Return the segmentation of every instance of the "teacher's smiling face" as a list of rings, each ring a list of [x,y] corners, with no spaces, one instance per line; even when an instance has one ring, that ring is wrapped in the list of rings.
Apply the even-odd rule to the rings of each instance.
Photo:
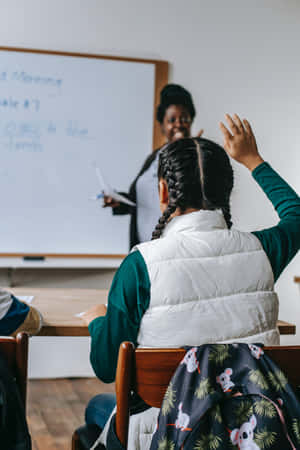
[[[187,108],[181,105],[170,105],[166,110],[161,126],[161,129],[168,142],[172,142],[179,139],[183,138],[190,137],[191,128],[192,120]]]

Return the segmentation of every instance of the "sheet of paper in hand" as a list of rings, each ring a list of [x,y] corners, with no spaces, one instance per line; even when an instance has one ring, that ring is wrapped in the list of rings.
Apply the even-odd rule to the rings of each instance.
[[[91,198],[94,200],[97,200],[104,197],[105,196],[111,197],[116,201],[127,204],[131,206],[135,206],[135,203],[131,201],[124,196],[116,192],[105,179],[101,171],[98,167],[95,168],[96,172],[96,175],[100,185],[101,189],[101,193]]]

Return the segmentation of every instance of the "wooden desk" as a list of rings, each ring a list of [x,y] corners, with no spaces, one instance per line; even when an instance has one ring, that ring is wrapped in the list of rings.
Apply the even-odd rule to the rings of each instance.
[[[32,305],[37,307],[43,316],[44,321],[44,325],[38,336],[89,336],[88,328],[80,318],[74,316],[76,314],[82,312],[97,304],[107,304],[108,290],[88,289],[80,289],[24,288],[9,289],[16,295],[34,295]],[[279,332],[283,335],[292,335],[296,333],[296,325],[282,321],[278,321]]]
[[[87,325],[79,318],[74,315],[84,311],[97,304],[107,304],[108,290],[88,289],[72,289],[68,288],[64,289],[46,288],[10,288],[9,290],[16,295],[33,295],[34,298],[31,304],[39,310],[43,316],[44,324],[38,336],[89,336]]]
[[[278,320],[277,324],[279,331],[281,335],[295,335],[296,333],[296,325],[294,324],[279,320]]]

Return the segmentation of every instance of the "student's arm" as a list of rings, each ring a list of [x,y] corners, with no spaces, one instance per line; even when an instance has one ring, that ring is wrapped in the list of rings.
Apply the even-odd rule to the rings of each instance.
[[[291,260],[296,254],[300,247],[300,198],[290,186],[272,169],[268,163],[264,162],[252,171],[252,175],[272,203],[278,215],[280,220],[276,227],[254,232],[260,241],[270,261],[273,271],[275,282],[281,273]]]
[[[97,376],[103,381],[108,383],[114,381],[115,377],[119,347],[123,341],[131,341],[136,345],[141,320],[149,304],[150,294],[150,283],[147,269],[144,260],[139,251],[135,251],[127,256],[121,265],[113,280],[109,294],[107,311],[105,316],[94,319],[89,325],[89,330],[91,337],[91,349],[90,358],[92,366]]]
[[[243,124],[237,115],[234,115],[234,120],[228,115],[226,115],[229,131],[222,122],[220,127],[224,137],[224,148],[231,157],[246,167],[252,172],[253,176],[269,198],[278,213],[280,220],[279,224],[275,227],[260,231],[254,232],[260,241],[270,261],[273,271],[275,282],[283,270],[300,248],[300,200],[298,196],[288,184],[263,160],[258,151],[254,134],[248,121],[244,120]]]
[[[31,335],[37,334],[41,328],[42,320],[40,313],[33,307],[19,300],[13,295],[7,291],[0,288],[0,335],[11,336],[16,336],[20,332],[24,331]]]

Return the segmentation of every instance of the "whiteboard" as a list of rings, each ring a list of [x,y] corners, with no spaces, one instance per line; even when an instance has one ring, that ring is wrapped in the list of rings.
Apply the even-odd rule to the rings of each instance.
[[[102,208],[102,202],[90,199],[100,192],[94,166],[99,166],[112,186],[119,190],[127,191],[146,157],[152,150],[156,80],[156,63],[116,59],[75,56],[70,54],[58,54],[0,50],[0,198],[1,210],[0,233],[0,253],[5,254],[73,254],[110,255],[127,253],[129,240],[129,216],[112,216],[111,208]]]

